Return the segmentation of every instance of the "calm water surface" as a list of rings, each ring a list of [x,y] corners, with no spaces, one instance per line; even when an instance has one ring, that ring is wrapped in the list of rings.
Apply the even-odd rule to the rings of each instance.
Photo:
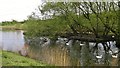
[[[6,30],[4,31],[0,31],[0,39],[1,37],[0,43],[0,47],[4,50],[6,50],[16,52],[20,50],[21,50],[24,45],[24,38],[23,31],[22,30],[10,31]]]
[[[0,41],[0,48],[3,48],[1,49],[11,51],[19,53],[20,51],[23,54],[27,54],[28,57],[43,61],[45,63],[52,64],[58,66],[118,66],[120,62],[119,61],[119,57],[115,58],[113,58],[111,54],[108,52],[109,53],[105,53],[103,46],[100,44],[98,45],[98,49],[94,51],[93,50],[94,45],[95,47],[95,43],[85,42],[78,41],[78,40],[73,42],[71,39],[69,42],[66,42],[66,39],[59,38],[57,41],[52,41],[48,39],[43,38],[39,38],[25,39],[22,30],[8,31],[4,30],[6,31],[0,31],[0,38],[3,38]],[[110,43],[112,44],[111,49],[111,50],[115,52],[119,49],[114,46],[115,44],[116,43],[111,41]]]

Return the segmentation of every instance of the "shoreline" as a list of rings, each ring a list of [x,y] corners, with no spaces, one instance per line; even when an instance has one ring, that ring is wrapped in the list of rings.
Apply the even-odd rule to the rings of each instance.
[[[14,26],[0,26],[0,28],[10,30],[25,30],[23,28],[19,28],[18,26],[18,28]]]

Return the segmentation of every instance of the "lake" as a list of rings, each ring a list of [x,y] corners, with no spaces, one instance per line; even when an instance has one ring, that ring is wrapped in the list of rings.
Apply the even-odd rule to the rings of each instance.
[[[23,33],[25,31],[19,30],[0,30],[0,48],[4,50],[9,51],[15,52],[27,57],[42,61],[43,62],[45,63],[54,65],[59,66],[118,66],[120,62],[119,57],[120,56],[116,56],[118,57],[112,55],[111,50],[113,53],[114,51],[114,53],[118,51],[118,48],[115,47],[115,41],[110,41],[110,43],[108,43],[112,46],[110,47],[111,51],[109,50],[107,53],[106,51],[105,53],[104,48],[101,43],[99,43],[97,48],[94,48],[94,47],[96,43],[90,42],[84,42],[77,40],[69,40],[66,38],[58,38],[58,40],[54,41],[53,41],[46,37],[27,38],[23,35]],[[118,55],[120,54],[116,54]]]

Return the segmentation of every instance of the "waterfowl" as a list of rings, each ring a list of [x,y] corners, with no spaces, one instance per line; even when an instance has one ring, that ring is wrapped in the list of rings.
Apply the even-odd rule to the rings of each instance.
[[[81,43],[80,42],[80,46],[86,45]]]
[[[113,58],[118,58],[118,55],[119,51],[115,51],[113,52],[112,50],[108,52],[112,57]]]
[[[80,42],[80,46],[86,45],[84,43],[84,42]]]
[[[66,45],[69,45],[69,43],[66,43]]]
[[[66,45],[72,45],[73,41],[74,40],[71,40],[67,42]]]
[[[113,59],[114,58],[118,58],[118,54],[112,54]]]
[[[113,34],[112,38],[116,37],[114,36]]]
[[[101,59],[102,57],[102,55],[97,55],[96,58]]]

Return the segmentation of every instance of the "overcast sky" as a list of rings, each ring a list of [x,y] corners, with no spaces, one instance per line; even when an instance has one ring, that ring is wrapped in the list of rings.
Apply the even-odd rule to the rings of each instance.
[[[14,20],[21,21],[28,18],[26,17],[29,15],[34,11],[35,11],[35,10],[38,6],[39,5],[42,3],[41,0],[0,0],[0,22],[3,21],[9,21]]]

